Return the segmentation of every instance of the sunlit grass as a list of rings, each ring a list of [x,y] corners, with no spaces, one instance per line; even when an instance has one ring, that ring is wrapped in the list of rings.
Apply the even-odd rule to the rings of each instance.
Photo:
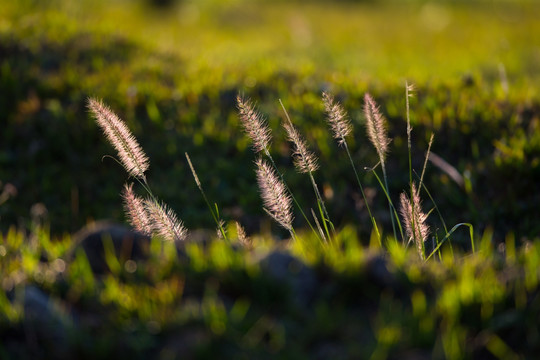
[[[446,156],[465,178],[462,190],[443,174],[432,172],[443,186],[432,193],[437,200],[446,191],[465,222],[476,212],[523,211],[519,218],[529,237],[491,231],[498,219],[478,215],[474,235],[475,254],[462,252],[469,244],[468,228],[457,229],[465,240],[452,251],[446,245],[425,263],[413,247],[407,248],[390,237],[380,246],[376,232],[369,235],[348,202],[343,210],[352,215],[338,227],[334,240],[326,245],[309,230],[298,228],[298,242],[277,242],[269,222],[261,222],[259,233],[251,234],[252,250],[237,244],[234,222],[224,225],[232,245],[214,238],[206,244],[188,243],[181,247],[152,238],[148,258],[135,260],[117,255],[109,239],[104,239],[106,275],[94,274],[87,256],[70,235],[51,234],[48,228],[27,222],[0,235],[0,354],[9,353],[6,338],[18,345],[32,335],[24,306],[25,290],[38,288],[64,316],[71,332],[67,345],[55,341],[50,344],[98,358],[112,351],[135,359],[180,354],[195,358],[215,358],[215,353],[227,356],[313,358],[331,350],[357,358],[396,358],[408,349],[412,357],[461,359],[465,357],[532,358],[538,353],[540,244],[535,238],[534,172],[538,165],[538,92],[540,52],[538,5],[533,2],[450,5],[444,2],[420,4],[289,3],[189,1],[162,13],[132,2],[7,1],[0,3],[0,34],[18,57],[2,59],[0,83],[13,100],[3,102],[14,110],[8,114],[8,132],[33,123],[43,115],[55,141],[37,131],[39,138],[96,158],[96,164],[75,157],[73,168],[89,171],[104,167],[101,193],[95,191],[96,183],[64,185],[57,169],[65,159],[50,161],[46,175],[32,164],[23,164],[23,172],[43,188],[71,194],[48,202],[64,204],[61,213],[51,209],[51,223],[57,222],[61,214],[75,225],[75,191],[81,186],[82,221],[103,216],[121,218],[120,211],[104,212],[96,194],[108,193],[113,208],[120,208],[116,185],[113,164],[99,162],[101,154],[93,153],[98,138],[80,106],[89,94],[103,97],[122,113],[137,134],[153,133],[147,143],[159,170],[171,168],[171,172],[153,173],[158,191],[186,210],[190,224],[202,224],[195,210],[185,209],[198,189],[188,187],[189,172],[180,154],[189,150],[211,199],[224,204],[224,213],[239,205],[249,213],[261,207],[246,172],[252,171],[247,140],[242,136],[231,99],[239,92],[252,93],[276,130],[281,116],[276,101],[280,96],[324,162],[331,160],[321,185],[337,198],[342,185],[338,162],[349,164],[338,153],[324,124],[320,92],[335,88],[357,126],[362,124],[360,97],[368,90],[380,98],[395,135],[391,157],[406,153],[403,88],[406,78],[418,84],[411,117],[420,154],[434,130],[436,152]],[[285,267],[286,278],[275,278],[263,261],[274,252],[293,254],[300,263]],[[352,137],[349,143],[360,168],[374,165],[373,157],[366,156],[364,137]],[[288,153],[282,134],[275,137],[275,156],[283,168]],[[9,151],[0,148],[2,182],[10,181]],[[526,198],[514,194],[514,203],[489,191],[508,187],[512,179],[511,194],[525,190]],[[209,146],[242,159],[204,157]],[[3,222],[17,197],[3,204]],[[366,182],[373,192],[377,181],[369,177]],[[72,143],[61,136],[72,128]],[[31,201],[42,201],[37,195],[30,191]],[[62,153],[45,148],[42,153]]]
[[[127,266],[128,260],[109,254],[121,266],[117,270],[109,259],[110,274],[94,276],[84,252],[77,252],[74,257],[51,258],[40,262],[43,271],[54,271],[50,277],[37,276],[33,267],[18,267],[20,262],[34,262],[37,254],[58,252],[60,248],[75,246],[69,237],[59,242],[42,235],[43,240],[29,250],[26,236],[14,230],[0,237],[2,286],[0,290],[0,335],[26,321],[23,303],[25,289],[33,285],[48,294],[75,334],[103,330],[112,335],[111,329],[120,329],[114,336],[119,339],[132,337],[153,340],[139,345],[144,354],[152,354],[155,345],[167,347],[165,340],[177,332],[203,331],[202,341],[212,351],[226,351],[255,354],[271,349],[278,356],[297,350],[327,332],[326,327],[331,326],[333,336],[340,345],[359,355],[382,359],[398,354],[404,349],[416,349],[436,357],[457,358],[474,355],[486,350],[496,356],[533,354],[534,345],[525,341],[518,343],[503,330],[509,328],[522,329],[524,337],[534,336],[537,296],[540,277],[540,248],[537,241],[515,250],[511,236],[506,240],[504,253],[490,245],[489,233],[479,244],[480,249],[475,255],[444,252],[441,261],[421,262],[414,249],[407,249],[392,242],[385,254],[375,241],[370,249],[358,246],[353,229],[343,229],[338,235],[334,247],[323,247],[318,239],[303,247],[297,242],[291,250],[298,259],[312,268],[317,282],[311,302],[300,306],[290,297],[302,290],[291,288],[285,279],[273,278],[260,268],[259,261],[277,249],[276,245],[265,247],[255,238],[255,250],[234,248],[217,238],[205,246],[190,243],[186,248],[187,257],[177,257],[175,247],[156,238],[149,258]],[[97,343],[90,353],[117,351],[114,343]],[[364,344],[358,349],[350,340],[352,334],[365,334]],[[76,335],[69,343],[56,345],[74,349],[79,346]],[[294,277],[301,268],[292,267],[288,276]],[[188,347],[190,354],[197,354],[197,347]],[[260,331],[272,337],[269,344]],[[91,316],[99,316],[99,324],[94,323]],[[306,327],[301,331],[293,330],[298,326]],[[78,316],[69,315],[76,308]],[[58,266],[60,259],[66,266]]]

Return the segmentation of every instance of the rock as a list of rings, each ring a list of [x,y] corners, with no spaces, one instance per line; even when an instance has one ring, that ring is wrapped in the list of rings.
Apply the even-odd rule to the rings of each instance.
[[[287,285],[291,292],[291,297],[296,304],[302,307],[307,306],[311,301],[315,293],[317,286],[317,280],[313,270],[308,267],[298,259],[290,254],[283,252],[276,251],[269,254],[260,261],[261,269],[272,278]]]
[[[6,339],[6,347],[9,353],[18,354],[17,357],[38,359],[43,358],[43,354],[47,354],[46,358],[67,359],[70,350],[69,333],[72,326],[71,316],[59,300],[52,300],[47,294],[37,287],[33,285],[28,285],[23,288],[14,290],[11,297],[11,301],[15,303],[20,302],[24,310],[24,315],[22,323],[24,331],[18,335],[23,337],[17,339],[17,335],[13,334],[14,337]],[[21,345],[24,344],[24,349],[9,349],[17,344]]]
[[[72,257],[74,255],[77,248],[82,247],[86,253],[90,266],[95,274],[103,274],[110,271],[105,259],[104,241],[112,241],[116,256],[120,261],[121,264],[130,259],[137,261],[146,259],[149,253],[150,237],[135,231],[123,225],[113,223],[105,221],[101,221],[86,226],[74,235],[74,241],[75,245],[71,252]]]
[[[368,278],[374,283],[378,284],[382,287],[391,288],[398,286],[396,279],[388,269],[388,265],[387,260],[383,254],[379,253],[368,253],[366,256],[365,267],[365,271]]]

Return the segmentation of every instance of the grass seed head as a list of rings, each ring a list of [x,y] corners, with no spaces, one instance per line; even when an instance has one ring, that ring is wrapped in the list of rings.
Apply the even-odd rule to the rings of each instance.
[[[253,245],[251,240],[246,234],[244,227],[238,222],[236,222],[236,224],[237,236],[240,243],[245,247],[249,249],[251,249]]]
[[[347,114],[342,105],[334,100],[333,96],[327,93],[323,93],[323,100],[327,114],[327,120],[330,126],[333,133],[334,138],[337,139],[339,145],[344,145],[345,139],[352,131],[352,125],[348,119]]]
[[[308,150],[305,140],[301,136],[297,129],[290,122],[285,122],[283,125],[288,135],[288,139],[293,143],[294,147],[293,157],[295,166],[300,173],[315,172],[319,167],[318,163],[317,158],[312,152]]]
[[[172,209],[168,208],[166,204],[160,203],[156,200],[149,198],[145,199],[145,207],[151,220],[153,233],[168,241],[183,241],[187,236],[187,230]]]
[[[384,166],[390,140],[387,135],[386,124],[385,120],[379,108],[374,100],[370,95],[366,93],[364,99],[365,102],[364,107],[364,112],[366,119],[367,134],[370,140],[375,147],[382,165]]]
[[[253,148],[255,152],[260,152],[268,149],[271,139],[271,132],[266,121],[260,113],[256,111],[254,106],[250,100],[238,95],[237,98],[237,107],[239,112],[239,116],[243,127],[246,133],[251,139],[253,143]]]
[[[412,184],[412,196],[408,196],[404,191],[400,196],[400,212],[403,219],[409,243],[413,240],[421,257],[424,258],[423,245],[428,238],[430,229],[428,225],[426,224],[427,216],[421,209],[421,202],[419,192],[414,184]],[[410,202],[412,197],[412,203]]]
[[[108,140],[113,146],[117,150],[120,161],[129,175],[137,178],[144,179],[144,173],[149,167],[149,160],[134,136],[124,122],[108,107],[98,100],[91,98],[88,101],[88,107],[95,117],[97,123],[101,128]]]
[[[293,219],[292,210],[292,200],[284,184],[278,177],[272,167],[265,161],[260,158],[256,162],[257,169],[256,170],[258,183],[265,210],[269,215],[283,227],[288,230],[292,230],[292,223]]]
[[[124,204],[124,208],[130,224],[134,227],[134,229],[146,235],[152,235],[152,229],[151,222],[146,211],[145,204],[143,199],[135,195],[133,191],[133,183],[129,184],[125,184],[122,192],[122,196]]]

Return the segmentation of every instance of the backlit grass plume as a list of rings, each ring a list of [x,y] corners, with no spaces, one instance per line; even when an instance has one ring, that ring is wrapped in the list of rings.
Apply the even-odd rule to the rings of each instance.
[[[239,95],[237,97],[237,105],[241,122],[246,133],[253,142],[253,148],[255,152],[265,151],[267,154],[271,139],[271,131],[268,126],[267,122],[260,113],[256,111],[251,101]]]
[[[327,115],[327,120],[333,133],[334,138],[338,140],[338,145],[344,146],[356,177],[365,205],[373,225],[379,244],[382,245],[381,237],[374,217],[373,216],[361,182],[347,143],[346,137],[352,133],[353,128],[345,110],[341,104],[335,101],[333,96],[327,93],[323,93],[323,101]]]
[[[266,121],[260,113],[255,108],[250,100],[240,95],[237,95],[237,106],[241,123],[246,133],[253,143],[253,150],[257,153],[262,151],[270,162],[275,172],[279,177],[283,185],[305,220],[314,233],[317,234],[313,226],[306,215],[301,206],[288,186],[282,174],[278,168],[270,152],[271,131]]]
[[[187,230],[174,212],[163,202],[159,202],[152,192],[148,184],[144,172],[149,168],[149,160],[134,136],[124,122],[107,106],[98,100],[91,98],[88,101],[88,107],[95,117],[96,121],[103,131],[109,141],[117,151],[122,165],[129,175],[137,179],[147,192],[150,197],[143,199],[135,195],[132,188],[133,184],[125,185],[122,194],[126,214],[132,226],[137,230],[148,235],[156,235],[166,240],[181,241],[186,238]]]
[[[308,149],[305,141],[293,124],[289,115],[282,101],[279,100],[286,118],[286,120],[283,125],[287,133],[289,141],[293,143],[294,148],[293,155],[293,159],[296,169],[301,173],[307,173],[310,179],[317,199],[318,205],[325,230],[328,239],[330,239],[329,225],[335,236],[335,229],[331,221],[323,199],[314,178],[313,173],[319,168],[316,156],[310,151]]]
[[[291,122],[285,122],[283,125],[287,133],[289,141],[291,141],[294,146],[293,158],[296,169],[301,173],[311,173],[316,171],[319,167],[317,159],[315,155],[310,151],[308,149],[305,141]]]
[[[117,151],[121,163],[130,176],[141,179],[145,178],[144,172],[149,168],[149,160],[134,136],[124,122],[108,107],[98,100],[91,98],[88,101],[88,107],[95,117],[98,124],[101,128],[109,141]]]
[[[152,235],[152,227],[150,218],[148,216],[145,206],[145,201],[140,197],[136,195],[133,190],[133,183],[129,184],[125,184],[122,193],[122,197],[124,201],[124,208],[130,224],[132,225],[134,229],[144,234],[148,235]]]
[[[323,100],[327,114],[327,120],[331,128],[334,137],[338,142],[339,145],[346,146],[346,137],[351,134],[353,129],[349,119],[346,112],[343,108],[342,105],[334,100],[333,96],[327,93],[323,93]]]
[[[413,182],[411,185],[412,193],[410,197],[404,192],[400,195],[400,211],[404,224],[409,243],[414,242],[422,259],[424,259],[424,244],[429,235],[429,227],[426,222],[428,215],[423,212],[421,208],[421,202],[419,192]]]
[[[238,221],[234,223],[236,224],[237,235],[238,241],[245,247],[249,249],[253,248],[253,244],[251,238],[248,237],[244,228]]]
[[[394,217],[397,219],[397,213],[390,197],[386,169],[386,155],[388,152],[388,147],[391,141],[387,135],[386,122],[378,106],[370,94],[366,93],[364,97],[364,113],[366,120],[367,135],[378,153],[379,159],[383,173],[384,183],[384,190],[388,200],[389,206],[389,212],[394,236],[397,240],[397,235]],[[397,220],[398,224],[399,227],[399,220]]]
[[[166,240],[171,241],[184,241],[187,235],[187,230],[172,209],[168,208],[166,204],[160,203],[156,199],[147,198],[145,201],[145,208],[151,221],[153,233]]]
[[[263,202],[265,211],[277,222],[283,227],[291,232],[291,234],[294,238],[294,233],[292,225],[293,218],[292,211],[292,200],[284,184],[278,177],[272,167],[265,161],[260,158],[256,161],[257,170],[256,168],[257,179]]]
[[[383,170],[385,166],[386,155],[388,151],[388,145],[390,144],[390,140],[387,135],[386,123],[384,118],[380,111],[379,107],[371,96],[372,95],[366,93],[364,99],[365,103],[364,108],[364,112],[366,119],[367,135],[374,146],[378,154]]]

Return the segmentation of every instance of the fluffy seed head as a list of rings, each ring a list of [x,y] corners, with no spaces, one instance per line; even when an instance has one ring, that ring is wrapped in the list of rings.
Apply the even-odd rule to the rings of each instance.
[[[338,145],[344,145],[345,139],[352,131],[352,125],[349,120],[346,112],[340,103],[336,102],[333,97],[327,93],[323,93],[323,100],[327,114],[327,120],[330,126],[333,133],[334,138],[338,140]]]
[[[151,223],[145,208],[144,200],[134,194],[133,189],[133,183],[130,184],[125,184],[122,192],[122,196],[124,205],[124,209],[130,223],[134,228],[136,230],[146,235],[152,235],[152,228]]]
[[[287,133],[289,141],[293,142],[294,148],[293,157],[296,169],[301,173],[315,172],[318,168],[318,162],[316,156],[312,152],[308,150],[305,140],[301,136],[297,129],[290,122],[285,122],[283,125]]]
[[[269,147],[271,139],[271,132],[266,121],[261,114],[256,111],[251,101],[242,97],[243,96],[237,95],[237,107],[239,112],[239,116],[243,127],[246,133],[251,139],[253,143],[253,148],[255,152],[259,152],[263,151]]]
[[[390,140],[387,135],[385,120],[381,113],[379,108],[372,97],[366,93],[364,99],[365,102],[364,107],[364,112],[366,119],[367,133],[370,140],[375,147],[382,165],[384,167],[386,155],[388,151],[388,145],[390,144]]]
[[[419,193],[414,184],[412,184],[412,205],[411,202],[411,198],[404,191],[400,196],[400,211],[405,227],[409,242],[414,241],[416,245],[421,258],[424,258],[423,247],[424,242],[426,241],[429,235],[429,227],[426,223],[427,215],[421,210],[421,201],[419,195]]]
[[[292,200],[284,184],[278,177],[270,165],[265,161],[260,158],[256,161],[257,170],[256,170],[258,183],[265,210],[271,217],[287,230],[292,230],[292,223],[293,219],[292,210]]]
[[[252,248],[253,244],[252,245],[252,240],[247,236],[245,230],[242,225],[238,222],[236,222],[236,224],[237,236],[240,243],[244,246],[248,248]]]
[[[151,221],[153,233],[168,241],[184,241],[187,235],[187,230],[172,209],[168,208],[164,203],[160,203],[153,199],[147,198],[145,201],[145,207]]]
[[[98,100],[90,98],[88,101],[88,107],[96,119],[97,124],[100,126],[106,137],[117,151],[120,161],[129,175],[139,178],[144,178],[144,172],[149,168],[149,160],[134,136],[124,122],[108,107]]]

